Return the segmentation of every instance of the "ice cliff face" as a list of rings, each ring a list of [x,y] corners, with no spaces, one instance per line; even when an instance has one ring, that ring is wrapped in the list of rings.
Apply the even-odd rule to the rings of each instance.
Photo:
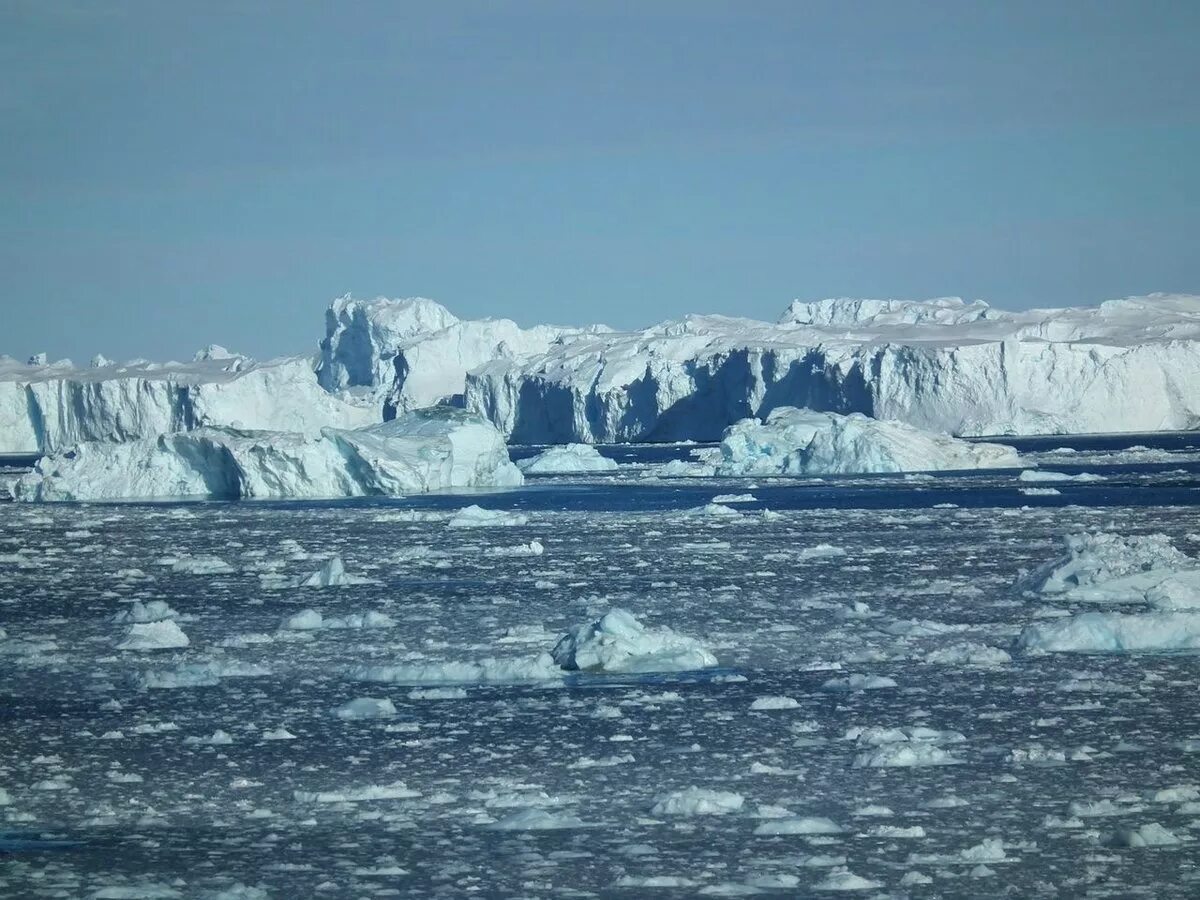
[[[209,426],[314,433],[327,426],[351,428],[380,421],[378,408],[359,405],[325,391],[318,384],[311,359],[300,357],[261,362],[227,354],[219,348],[210,348],[191,363],[156,364],[141,362],[119,365],[108,363],[83,369],[62,365],[21,365],[12,360],[0,360],[0,453],[52,452],[85,441],[125,441]]]
[[[509,460],[503,437],[489,423],[462,410],[441,408],[410,413],[391,422],[360,429],[323,429],[319,435],[207,428],[118,443],[86,442],[40,460],[33,472],[17,481],[13,494],[20,501],[56,501],[183,497],[225,499],[312,498],[388,495],[451,488],[521,485],[523,476]]]
[[[534,357],[491,361],[467,374],[466,404],[489,418],[516,442],[612,442],[642,440],[719,439],[725,427],[745,417],[762,417],[781,405],[899,420],[926,430],[964,435],[1174,430],[1200,427],[1200,296],[1160,294],[1108,302],[1096,307],[1010,313],[950,298],[925,302],[837,300],[793,304],[778,325],[716,316],[691,316],[638,332],[583,336]]]
[[[584,330],[547,325],[524,329],[509,319],[460,320],[438,303],[423,299],[357,301],[348,296],[335,300],[326,314],[326,335],[321,344],[322,354],[318,369],[320,383],[329,391],[348,390],[380,403],[386,418],[407,410],[445,402],[461,404],[467,371],[497,359],[516,361],[549,352],[553,344],[567,341]],[[594,326],[588,333],[606,330]]]

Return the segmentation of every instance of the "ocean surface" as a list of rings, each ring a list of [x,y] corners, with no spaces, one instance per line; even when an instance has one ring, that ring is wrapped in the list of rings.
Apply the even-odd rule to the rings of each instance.
[[[690,455],[696,445],[602,447],[622,467],[607,475],[534,477],[520,490],[329,502],[0,505],[0,897],[565,897],[820,896],[839,889],[886,897],[1193,897],[1200,894],[1200,660],[1192,653],[1025,653],[1013,643],[1027,626],[1087,609],[1028,592],[1020,579],[1062,553],[1064,534],[1164,535],[1185,555],[1200,555],[1200,434],[1158,435],[1006,438],[1042,470],[1095,479],[1024,482],[1016,470],[905,476],[727,479],[659,478],[654,466]],[[719,664],[698,671],[610,674],[560,672],[544,656],[564,633],[615,608],[703,643]],[[120,649],[134,603],[163,603],[188,646],[140,651]],[[508,526],[452,528],[450,518],[469,504],[514,513]],[[298,584],[336,554],[357,583],[317,588]],[[1144,847],[1128,836],[1157,825],[1175,840]]]

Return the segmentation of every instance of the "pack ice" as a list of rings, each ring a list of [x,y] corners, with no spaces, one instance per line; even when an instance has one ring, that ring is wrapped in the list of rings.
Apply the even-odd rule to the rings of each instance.
[[[323,429],[318,435],[209,428],[120,443],[88,442],[39,460],[34,471],[16,482],[15,497],[25,501],[57,501],[187,497],[223,499],[312,498],[389,495],[449,488],[520,485],[523,477],[510,461],[502,436],[487,422],[462,410],[439,407],[411,412],[393,421],[359,429]]]
[[[1106,606],[1133,604],[1137,607],[1134,612],[1085,610],[1072,615],[1026,626],[1018,638],[1018,646],[1027,651],[1138,652],[1200,649],[1200,562],[1176,549],[1165,535],[1157,534],[1129,538],[1113,533],[1080,533],[1065,537],[1065,554],[1034,571],[1017,585],[1037,596],[1082,604]]]

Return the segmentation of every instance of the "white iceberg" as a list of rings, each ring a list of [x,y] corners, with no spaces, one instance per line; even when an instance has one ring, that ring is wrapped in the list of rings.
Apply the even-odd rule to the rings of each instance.
[[[1161,533],[1129,538],[1113,533],[1078,533],[1065,536],[1065,554],[1040,567],[1020,582],[1020,587],[1067,601],[1094,603],[1144,603],[1164,609],[1183,609],[1200,608],[1200,562],[1176,549],[1169,538]]]
[[[1200,649],[1200,613],[1183,613],[1161,612],[1138,614],[1089,612],[1067,617],[1037,622],[1025,627],[1017,639],[1017,647],[1027,652],[1156,652]]]
[[[460,410],[436,408],[412,412],[394,421],[357,430],[324,429],[318,437],[289,433],[203,429],[117,444],[96,442],[80,444],[68,451],[40,459],[33,472],[16,482],[16,498],[28,501],[104,500],[183,497],[225,499],[305,498],[393,495],[439,489],[520,485],[522,476],[509,460],[502,436],[486,422]]]
[[[146,651],[183,648],[189,646],[190,642],[187,636],[174,620],[165,619],[148,622],[137,622],[129,626],[125,636],[117,645],[117,650],[138,651]]]
[[[530,458],[518,461],[517,466],[526,475],[566,474],[608,472],[618,469],[618,464],[613,460],[603,456],[591,445],[573,443],[550,448]]]
[[[845,415],[779,406],[764,421],[745,419],[727,428],[722,439],[716,474],[722,476],[794,475],[885,473],[1015,467],[1021,464],[1019,455],[1011,446],[966,441],[945,435],[925,432],[904,423],[872,419],[857,413]]]
[[[672,792],[658,797],[651,809],[651,814],[657,816],[680,816],[723,815],[740,810],[746,800],[740,793],[705,789],[693,786],[685,789]]]
[[[486,509],[474,504],[457,511],[447,522],[447,527],[456,528],[512,527],[526,525],[529,518],[523,514],[501,510]]]
[[[1109,301],[1095,307],[1008,312],[954,298],[919,301],[833,299],[792,305],[777,324],[720,316],[688,316],[638,331],[577,336],[553,344],[537,355],[494,360],[467,371],[466,407],[481,411],[517,443],[717,440],[725,427],[746,416],[764,417],[778,406],[801,406],[904,422],[927,431],[966,435],[1178,430],[1200,425],[1200,397],[1191,388],[1200,378],[1200,296],[1154,294]]]
[[[553,660],[564,669],[597,672],[649,672],[686,671],[718,666],[717,658],[698,640],[679,634],[668,628],[649,629],[624,609],[613,609],[596,621],[574,627],[556,643],[552,651]]]

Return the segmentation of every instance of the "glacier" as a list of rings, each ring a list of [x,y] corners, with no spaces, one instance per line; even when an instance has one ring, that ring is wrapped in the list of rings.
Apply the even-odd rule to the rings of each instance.
[[[250,499],[317,498],[393,495],[450,488],[515,486],[524,482],[521,473],[510,461],[502,436],[489,423],[465,411],[443,407],[412,412],[393,421],[359,429],[324,428],[318,435],[207,428],[118,443],[96,441],[77,444],[69,450],[40,458],[33,472],[18,479],[14,489],[15,499],[23,501],[83,501],[167,498]]]

